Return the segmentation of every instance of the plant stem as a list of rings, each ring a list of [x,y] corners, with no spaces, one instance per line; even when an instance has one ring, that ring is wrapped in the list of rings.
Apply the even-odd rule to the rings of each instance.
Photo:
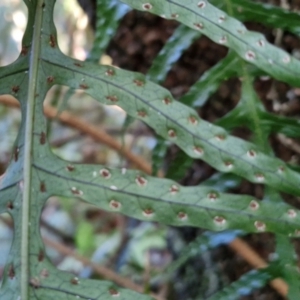
[[[33,148],[33,135],[34,119],[35,103],[38,81],[38,69],[40,49],[41,41],[40,37],[42,25],[43,11],[42,5],[44,0],[37,0],[36,6],[35,17],[32,40],[32,46],[29,65],[29,75],[28,90],[26,110],[25,134],[24,159],[23,182],[22,216],[21,245],[21,251],[20,255],[21,261],[21,299],[24,300],[28,299],[29,293],[29,277],[29,241],[30,219],[31,187],[31,175]]]

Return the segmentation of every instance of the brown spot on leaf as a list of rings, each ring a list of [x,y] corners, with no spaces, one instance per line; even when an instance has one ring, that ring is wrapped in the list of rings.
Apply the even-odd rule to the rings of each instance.
[[[49,43],[52,48],[56,47],[56,43],[54,35],[51,34],[50,37]]]
[[[8,276],[11,280],[12,279],[15,277],[15,272],[13,264],[10,264],[8,271]]]
[[[110,288],[109,291],[110,295],[115,296],[119,296],[119,291],[118,291],[114,288]]]
[[[255,59],[256,56],[254,52],[250,50],[248,51],[247,51],[245,55],[246,59],[251,60]]]
[[[82,89],[88,89],[88,85],[84,84],[80,84],[79,88],[80,87]]]
[[[194,125],[196,125],[198,122],[197,118],[194,116],[190,116],[189,118],[189,122]]]
[[[41,262],[44,260],[45,255],[43,250],[41,248],[38,255],[38,261]]]
[[[203,29],[204,27],[202,23],[194,23],[194,26],[198,29]]]
[[[107,76],[113,76],[115,74],[114,70],[110,69],[107,69],[105,73]]]
[[[151,217],[153,214],[153,209],[149,208],[147,208],[143,210],[143,215],[147,217]]]
[[[46,136],[45,132],[42,131],[40,135],[40,144],[43,145],[46,143]]]
[[[215,201],[216,200],[218,196],[215,192],[212,192],[208,194],[208,197],[211,201]]]
[[[171,193],[171,194],[175,194],[179,191],[179,187],[176,185],[172,185],[169,190]]]
[[[143,177],[139,175],[135,178],[137,179],[135,180],[138,185],[141,186],[145,186],[147,184],[147,180]]]
[[[177,215],[180,220],[186,220],[187,218],[187,214],[184,212],[179,212]]]
[[[141,110],[142,111],[138,111],[138,116],[142,117],[142,118],[146,116],[147,115],[146,112]]]
[[[21,56],[26,56],[28,52],[28,47],[26,46],[22,46],[21,52]]]
[[[34,277],[35,278],[31,278],[30,281],[29,280],[31,286],[37,289],[38,288],[40,287],[40,280],[38,278]]]
[[[222,141],[225,140],[225,136],[221,134],[217,135],[215,137],[218,141]]]
[[[256,229],[259,231],[264,231],[266,230],[266,226],[265,223],[264,223],[260,221],[255,221],[254,226],[255,224]]]
[[[112,209],[119,209],[121,207],[121,203],[113,199],[112,199],[109,204]]]
[[[80,63],[76,63],[78,62],[74,63],[75,66],[79,67],[83,67],[84,66]]]
[[[222,225],[226,223],[226,222],[225,218],[220,216],[216,216],[215,218],[214,216],[214,222],[218,225]]]
[[[291,218],[295,218],[297,216],[297,212],[293,209],[289,209],[288,212],[287,211],[289,217]]]
[[[44,193],[45,191],[46,193],[46,186],[44,181],[41,181],[40,184],[40,192]]]
[[[249,150],[247,153],[249,157],[255,157],[256,156],[256,152],[253,150]]]
[[[40,277],[44,279],[48,277],[49,275],[49,271],[48,270],[44,268],[45,269],[42,269],[40,273]]]
[[[72,194],[77,195],[83,195],[83,192],[82,191],[77,189],[76,187],[72,187],[71,190]]]
[[[256,200],[252,200],[249,205],[250,209],[253,210],[257,210],[259,208],[259,204]]]
[[[106,99],[110,100],[112,102],[117,102],[118,100],[117,96],[113,96],[115,95],[111,96],[106,96]]]
[[[146,3],[144,4],[143,5],[143,9],[148,10],[152,9],[152,5],[150,3]]]
[[[19,153],[20,150],[19,147],[16,147],[14,151],[14,161],[17,162],[18,161]]]
[[[204,8],[206,4],[204,1],[200,1],[197,6],[200,8]]]
[[[233,165],[234,164],[230,161],[225,161],[224,163],[226,167],[231,168]]]
[[[260,173],[256,173],[255,176],[258,181],[264,181],[265,177],[264,175]]]
[[[139,87],[144,85],[144,81],[143,81],[136,79],[133,81],[138,87],[139,85]]]
[[[220,16],[219,19],[219,23],[221,23],[225,21],[225,16]]]
[[[66,169],[68,169],[66,170],[71,172],[75,170],[75,167],[72,165],[67,165]]]
[[[175,138],[177,135],[175,131],[176,130],[171,129],[169,130],[168,131],[168,136],[172,138]]]
[[[100,172],[101,176],[107,179],[111,177],[111,174],[109,170],[105,169],[101,169]]]
[[[47,83],[49,84],[53,82],[54,81],[54,77],[52,76],[48,76],[47,79]]]
[[[74,285],[78,285],[79,283],[79,279],[77,277],[73,277],[70,281],[70,283]]]
[[[168,105],[172,102],[170,98],[169,97],[165,97],[163,100],[163,103],[167,105]]]
[[[7,209],[11,210],[15,207],[14,206],[12,201],[8,201],[6,206],[7,208]]]
[[[11,89],[12,91],[12,92],[16,94],[16,92],[17,94],[20,89],[20,87],[15,85],[14,86],[13,85]]]

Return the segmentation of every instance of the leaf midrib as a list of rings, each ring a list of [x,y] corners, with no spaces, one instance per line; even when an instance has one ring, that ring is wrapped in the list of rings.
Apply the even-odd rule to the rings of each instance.
[[[29,295],[29,261],[30,257],[29,253],[30,227],[30,211],[32,199],[31,195],[32,187],[32,158],[34,149],[33,148],[33,135],[35,106],[36,92],[39,85],[38,79],[39,65],[40,64],[39,60],[41,48],[41,40],[40,35],[42,27],[42,22],[44,13],[42,7],[44,0],[37,0],[35,12],[35,16],[32,39],[32,47],[30,52],[29,65],[29,76],[26,111],[25,122],[24,153],[24,159],[23,180],[24,186],[22,200],[22,205],[21,222],[22,226],[21,233],[20,254],[21,270],[20,282],[21,289],[21,298],[27,300]]]

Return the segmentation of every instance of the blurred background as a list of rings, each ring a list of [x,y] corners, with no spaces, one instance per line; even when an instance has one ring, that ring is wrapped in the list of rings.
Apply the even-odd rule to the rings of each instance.
[[[41,219],[41,231],[49,258],[58,268],[74,273],[79,277],[104,279],[107,269],[113,270],[115,276],[125,277],[131,281],[153,291],[165,299],[177,300],[204,299],[236,280],[253,268],[243,257],[234,251],[230,244],[238,235],[268,262],[276,259],[274,238],[271,233],[246,235],[240,232],[213,233],[193,228],[175,228],[148,222],[142,222],[120,215],[106,212],[78,200],[53,197],[47,201]],[[154,59],[177,27],[178,22],[163,19],[149,14],[130,10],[126,5],[120,5],[117,16],[121,23],[116,28],[107,26],[106,39],[98,35],[96,29],[106,24],[109,11],[97,16],[96,1],[88,0],[57,0],[54,14],[59,46],[65,54],[80,60],[89,60],[147,74]],[[148,166],[152,165],[156,174],[177,180],[181,184],[188,186],[203,184],[209,185],[220,191],[249,194],[261,199],[263,195],[263,186],[250,183],[235,176],[217,173],[212,167],[201,161],[187,160],[177,147],[163,142],[153,131],[140,121],[130,118],[120,107],[101,105],[82,91],[72,90],[63,86],[53,86],[48,93],[44,103],[56,108],[58,112],[68,111],[74,118],[107,134],[119,145],[141,159]],[[49,119],[48,136],[53,152],[60,157],[71,162],[92,163],[121,168],[137,168],[136,164],[107,143],[69,125],[64,124],[57,118]],[[175,98],[179,99],[203,74],[227,55],[228,50],[203,36],[196,39],[172,67],[162,85],[169,89]],[[27,9],[21,0],[1,0],[0,8],[0,66],[5,66],[16,60],[21,50],[21,43],[27,20]],[[280,82],[276,82],[276,97],[272,96],[274,82],[262,75],[255,83],[256,90],[268,111],[298,118],[300,111],[298,98],[300,91]],[[239,78],[232,78],[223,82],[217,90],[198,111],[199,115],[210,122],[214,122],[224,116],[238,104],[242,92]],[[0,101],[0,175],[4,173],[9,161],[20,123],[20,113],[18,109],[5,105]],[[300,45],[298,36],[266,27],[256,22],[246,22],[247,28],[264,33],[269,41],[275,43],[280,34],[280,46],[300,58]],[[241,288],[238,297],[243,300],[258,299],[274,300],[285,299],[267,285],[258,280],[254,286]],[[3,269],[13,236],[13,225],[9,215],[3,214],[0,219],[0,277]],[[289,147],[274,135],[269,140],[276,154],[285,161],[297,165],[299,160],[300,147]],[[231,132],[236,136],[251,140],[251,131],[240,125]],[[299,10],[300,1],[285,2],[290,10]],[[283,2],[266,0],[261,2],[282,6]],[[82,257],[86,258],[95,265],[89,267]],[[71,253],[74,248],[81,257],[76,257]],[[299,206],[298,199],[288,199],[293,203]],[[297,251],[300,244],[295,241]],[[105,267],[99,271],[97,265]]]

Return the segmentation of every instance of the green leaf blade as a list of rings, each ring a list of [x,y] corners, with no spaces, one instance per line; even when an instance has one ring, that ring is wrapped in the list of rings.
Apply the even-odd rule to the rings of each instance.
[[[227,300],[235,300],[240,299],[241,296],[246,296],[250,294],[254,290],[265,286],[271,278],[270,274],[264,270],[254,270],[256,271],[251,271],[245,274],[238,280],[234,282],[229,286],[223,289],[223,290],[208,298],[210,300],[220,300],[218,299]]]
[[[109,169],[102,166],[74,165],[70,169],[66,163],[57,159],[55,164],[51,163],[46,164],[41,161],[34,166],[37,172],[37,178],[44,180],[46,187],[50,181],[49,189],[52,195],[68,197],[79,197],[108,211],[117,212],[145,221],[153,221],[175,226],[194,226],[217,231],[228,229],[239,229],[249,232],[260,232],[264,231],[277,232],[294,235],[300,226],[300,216],[297,211],[287,204],[281,203],[277,205],[267,202],[260,202],[252,197],[220,193],[209,187],[183,187],[167,179],[162,179],[144,175],[136,171]],[[291,218],[291,211],[295,212]]]
[[[295,34],[298,35],[300,34],[300,28],[299,24],[300,20],[300,15],[296,12],[292,12],[267,3],[263,3],[255,2],[247,0],[231,0],[229,5],[224,1],[213,0],[209,0],[212,4],[221,9],[227,12],[227,13],[241,21],[255,21],[264,24],[273,28],[280,28]]]
[[[55,78],[54,83],[68,85],[73,88],[82,88],[93,97],[102,103],[110,105],[117,104],[133,117],[138,118],[145,122],[164,138],[176,144],[190,156],[197,159],[202,159],[218,170],[224,172],[231,172],[243,177],[254,183],[261,183],[269,185],[283,191],[296,195],[300,195],[300,189],[296,182],[300,181],[300,174],[289,169],[283,162],[278,159],[270,157],[260,152],[255,145],[231,136],[222,128],[211,124],[199,118],[194,110],[174,100],[167,90],[145,79],[141,74],[105,66],[96,66],[86,63],[84,67],[75,69],[74,61],[67,58],[60,58],[64,60],[64,65],[59,65],[49,60],[44,59],[42,64],[44,71],[51,75]],[[66,80],[65,76],[71,79]],[[53,68],[54,64],[58,68]]]
[[[148,80],[158,83],[162,83],[165,79],[172,66],[174,65],[182,54],[184,50],[185,50],[191,45],[194,40],[198,39],[201,35],[200,33],[193,30],[183,25],[179,25],[181,26],[177,27],[172,35],[165,44],[163,48],[154,60],[152,65],[148,72],[147,77]]]

